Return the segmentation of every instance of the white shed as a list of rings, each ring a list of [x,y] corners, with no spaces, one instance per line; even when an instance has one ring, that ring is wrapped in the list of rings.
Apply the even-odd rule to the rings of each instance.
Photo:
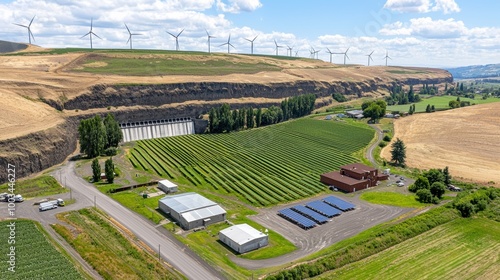
[[[247,224],[238,224],[240,225],[235,225],[220,231],[219,234],[219,240],[240,254],[266,246],[269,242],[268,235],[261,232],[252,227]]]
[[[178,186],[175,184],[167,180],[162,180],[158,182],[158,189],[159,189],[163,191],[168,194],[169,193],[173,193],[178,191]]]

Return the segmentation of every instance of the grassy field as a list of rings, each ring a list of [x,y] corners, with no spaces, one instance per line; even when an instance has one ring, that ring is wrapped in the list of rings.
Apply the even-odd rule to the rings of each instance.
[[[64,188],[51,176],[47,175],[43,175],[32,179],[25,179],[17,181],[15,185],[15,193],[21,195],[26,198],[58,194],[68,192],[68,188]],[[7,183],[0,186],[0,193],[7,192],[8,185]]]
[[[427,206],[427,204],[421,203],[416,200],[416,196],[413,194],[408,194],[408,195],[392,192],[366,192],[360,195],[360,199],[362,199],[368,202],[376,204],[380,204],[396,206],[401,207],[417,207],[415,208]]]
[[[78,271],[69,259],[69,255],[60,248],[54,246],[55,242],[51,241],[47,234],[37,222],[26,220],[16,220],[14,232],[15,240],[15,244],[8,244],[7,241],[11,231],[8,226],[12,221],[0,221],[0,235],[3,239],[0,248],[0,253],[1,257],[0,268],[1,272],[0,279],[90,279],[90,277]],[[15,246],[15,273],[8,270],[9,265],[7,261],[10,257],[6,255],[10,253],[10,246]]]
[[[221,55],[210,55],[203,53],[196,56],[199,59],[188,60],[182,57],[167,56],[143,57],[139,56],[131,57],[123,56],[93,55],[73,68],[73,71],[84,72],[99,74],[138,75],[142,76],[148,75],[223,75],[239,73],[240,74],[251,74],[263,71],[280,71],[282,68],[266,63],[251,63],[245,62],[239,58],[221,59]],[[197,54],[190,54],[193,56]]]
[[[104,279],[178,279],[179,275],[175,274],[169,270],[154,257],[132,243],[126,238],[105,219],[102,213],[90,208],[58,214],[58,218],[71,225],[74,229],[58,224],[53,225],[53,227]]]
[[[435,97],[426,98],[419,102],[415,104],[415,112],[425,112],[426,108],[428,104],[435,106],[436,110],[440,110],[449,109],[449,101],[455,100],[458,98],[455,96],[433,96]],[[472,99],[463,97],[459,97],[461,101],[468,101],[472,104],[482,104],[496,102],[500,102],[500,98],[491,97],[485,100],[477,96],[476,99]],[[393,111],[408,112],[409,110],[410,104],[403,105],[399,105],[387,106],[387,111]]]
[[[459,219],[440,226],[370,257],[322,275],[317,279],[373,279],[374,275],[379,279],[497,279],[500,272],[499,254],[500,250],[500,223],[483,218]]]
[[[356,126],[341,122],[315,120],[310,118],[304,118],[267,127],[225,134],[190,135],[142,141],[138,141],[129,155],[130,162],[136,167],[181,182],[186,182],[200,189],[214,190],[221,194],[230,194],[256,206],[264,206],[288,202],[322,192],[326,187],[319,181],[319,175],[325,172],[337,169],[342,165],[359,161],[353,154],[363,149],[373,138],[374,132],[365,125]]]

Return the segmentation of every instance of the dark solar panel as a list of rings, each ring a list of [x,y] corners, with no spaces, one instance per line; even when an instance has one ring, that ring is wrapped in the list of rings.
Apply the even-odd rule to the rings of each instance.
[[[315,221],[319,224],[322,224],[328,222],[328,218],[302,205],[299,205],[292,207],[292,210],[296,211]]]
[[[326,203],[327,203],[338,208],[343,211],[347,211],[350,210],[355,209],[355,205],[352,204],[334,196],[329,196],[323,199]]]
[[[318,200],[319,201],[314,201],[307,204],[305,206],[321,214],[330,218],[339,215],[343,212],[338,209],[331,206],[323,202]]]
[[[305,229],[311,228],[315,226],[316,226],[316,222],[294,211],[290,208],[286,208],[278,211],[279,215],[284,217],[299,225],[300,226]]]

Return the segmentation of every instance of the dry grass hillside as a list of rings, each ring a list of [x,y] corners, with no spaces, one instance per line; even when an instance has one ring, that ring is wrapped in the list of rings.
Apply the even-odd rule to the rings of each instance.
[[[500,103],[496,102],[428,114],[419,114],[403,118],[395,121],[395,138],[401,138],[407,147],[407,165],[421,169],[449,167],[452,176],[462,177],[468,180],[483,183],[494,182],[500,185]],[[390,159],[390,145],[382,151],[383,158]]]
[[[180,53],[168,52],[164,53],[95,51],[91,53],[80,51],[70,51],[59,53],[53,50],[45,50],[39,47],[30,46],[20,54],[0,56],[0,105],[1,109],[0,128],[0,140],[15,138],[33,132],[47,129],[61,123],[69,113],[58,111],[42,101],[64,101],[88,92],[89,87],[98,84],[161,84],[191,82],[218,82],[271,84],[281,82],[289,82],[305,80],[322,82],[347,81],[355,82],[374,81],[378,83],[385,83],[410,78],[420,79],[450,77],[446,71],[434,69],[387,67],[340,66],[312,59],[291,59],[268,56],[259,56],[193,53]],[[244,65],[248,68],[256,67],[252,73],[230,73],[222,75],[203,75],[211,72],[211,66],[198,68],[196,74],[161,74],[149,73],[145,75],[121,75],[120,68],[110,68],[109,73],[98,75],[100,69],[120,60],[127,59],[122,67],[129,68],[130,61],[150,61],[159,65],[171,61],[195,62],[202,65],[206,63],[229,65]],[[258,71],[262,67],[269,70]],[[161,67],[153,65],[154,70]]]

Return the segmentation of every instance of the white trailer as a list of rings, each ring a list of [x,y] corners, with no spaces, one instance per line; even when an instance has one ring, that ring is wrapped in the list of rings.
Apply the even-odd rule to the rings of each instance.
[[[56,204],[54,204],[50,202],[44,202],[39,205],[39,211],[44,211],[57,208],[59,206]]]
[[[63,199],[59,198],[58,199],[49,201],[46,203],[50,203],[54,205],[61,206],[65,206],[65,203]]]

